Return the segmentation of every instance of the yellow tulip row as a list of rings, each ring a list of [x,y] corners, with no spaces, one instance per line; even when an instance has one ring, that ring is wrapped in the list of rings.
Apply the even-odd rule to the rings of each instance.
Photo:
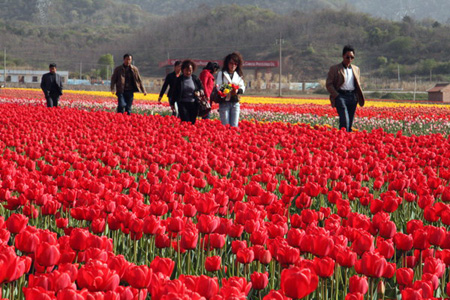
[[[281,98],[275,97],[249,96],[245,96],[241,99],[243,103],[256,104],[294,104],[298,105],[305,104],[330,105],[328,98],[293,98],[285,97]],[[434,104],[403,102],[378,101],[376,100],[369,100],[365,102],[367,107],[390,107],[394,108],[399,107],[436,107],[446,109],[450,109],[450,105]],[[88,91],[64,90],[65,93],[88,95],[106,97],[112,97],[111,92],[103,91]],[[139,93],[136,93],[134,98],[139,100],[156,101],[158,100],[158,94],[148,94],[145,96]],[[168,102],[165,95],[161,102]],[[36,89],[20,89],[23,90],[38,90]]]

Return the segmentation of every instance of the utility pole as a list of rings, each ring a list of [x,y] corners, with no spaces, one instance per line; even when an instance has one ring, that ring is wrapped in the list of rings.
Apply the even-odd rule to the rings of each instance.
[[[80,60],[80,72],[79,79],[82,80],[82,63]]]
[[[279,97],[282,97],[282,45],[284,41],[282,38],[281,31],[280,33],[280,37],[281,38],[277,39],[277,43],[279,43]]]
[[[4,60],[3,64],[4,62],[4,87],[6,87],[6,46],[4,49],[4,54],[3,56]]]
[[[416,101],[416,97],[417,83],[417,75],[415,75],[414,90],[414,94],[413,101]]]

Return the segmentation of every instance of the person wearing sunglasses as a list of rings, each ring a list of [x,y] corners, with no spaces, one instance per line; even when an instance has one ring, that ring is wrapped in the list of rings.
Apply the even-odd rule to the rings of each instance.
[[[343,49],[342,62],[334,66],[330,67],[326,82],[326,87],[330,95],[330,100],[332,107],[335,107],[339,116],[339,129],[345,128],[347,132],[351,132],[355,113],[358,103],[361,107],[364,106],[365,100],[363,92],[360,83],[360,69],[352,63],[355,58],[355,51],[353,47],[347,44]]]
[[[221,122],[224,126],[229,125],[232,127],[238,127],[240,111],[240,97],[245,91],[244,75],[242,69],[243,63],[243,59],[240,53],[234,52],[225,57],[224,60],[222,70],[217,75],[216,85],[219,89],[223,84],[227,84],[237,86],[237,90],[232,90],[228,93],[223,102],[219,103],[219,113]]]

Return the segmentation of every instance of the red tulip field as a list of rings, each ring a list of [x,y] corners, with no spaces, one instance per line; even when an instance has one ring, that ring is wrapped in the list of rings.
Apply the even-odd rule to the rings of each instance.
[[[196,124],[183,123],[168,114],[168,106],[137,99],[131,116],[113,113],[115,98],[75,94],[63,95],[61,108],[48,109],[38,91],[0,90],[0,295],[5,299],[174,300],[277,299],[444,299],[450,296],[450,108],[446,106],[396,106],[389,102],[385,106],[357,108],[357,131],[350,133],[333,129],[336,114],[328,105],[243,103],[239,129],[222,126],[219,120],[198,120]]]

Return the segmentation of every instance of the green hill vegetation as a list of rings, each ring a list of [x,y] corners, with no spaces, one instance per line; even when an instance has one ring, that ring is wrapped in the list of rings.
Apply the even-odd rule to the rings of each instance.
[[[450,19],[448,13],[450,9],[450,1],[446,0],[399,0],[395,1],[391,0],[227,0],[227,4],[249,5],[271,10],[278,13],[284,14],[288,14],[296,10],[302,12],[310,12],[325,9],[332,9],[336,10],[349,9],[370,14],[379,17],[392,20],[400,20],[407,15],[416,19],[433,19],[443,23],[449,23]],[[122,2],[135,4],[152,13],[160,15],[169,15],[183,11],[187,11],[202,5],[210,7],[222,6],[224,2],[220,0],[167,0],[163,1],[157,0],[121,0]]]
[[[56,61],[60,68],[76,73],[82,65],[84,72],[100,72],[99,58],[110,52],[118,65],[124,52],[131,52],[144,75],[161,75],[165,70],[158,68],[158,63],[168,58],[221,59],[228,53],[236,50],[241,52],[246,60],[278,60],[279,48],[276,42],[281,32],[283,41],[283,74],[291,74],[292,78],[314,80],[324,77],[330,65],[339,61],[343,44],[352,44],[357,50],[356,62],[367,75],[386,78],[396,78],[399,70],[403,78],[432,75],[435,80],[450,80],[450,43],[449,26],[432,20],[419,21],[407,16],[400,21],[389,21],[347,9],[337,10],[333,8],[321,10],[301,11],[295,9],[282,14],[262,7],[271,1],[258,1],[258,6],[240,6],[236,5],[214,6],[214,1],[201,6],[194,6],[196,1],[164,1],[168,16],[157,16],[148,12],[152,6],[157,13],[162,8],[161,1],[141,0],[139,5],[110,0],[43,0],[39,1],[3,0],[9,13],[2,9],[0,13],[0,47],[7,49],[8,66],[29,66],[39,68],[47,66],[49,61]],[[314,3],[325,6],[346,1],[323,1],[289,0],[288,2]],[[189,9],[175,14],[175,2],[181,6],[188,5]],[[43,17],[41,9],[51,2],[46,11],[47,17]]]

